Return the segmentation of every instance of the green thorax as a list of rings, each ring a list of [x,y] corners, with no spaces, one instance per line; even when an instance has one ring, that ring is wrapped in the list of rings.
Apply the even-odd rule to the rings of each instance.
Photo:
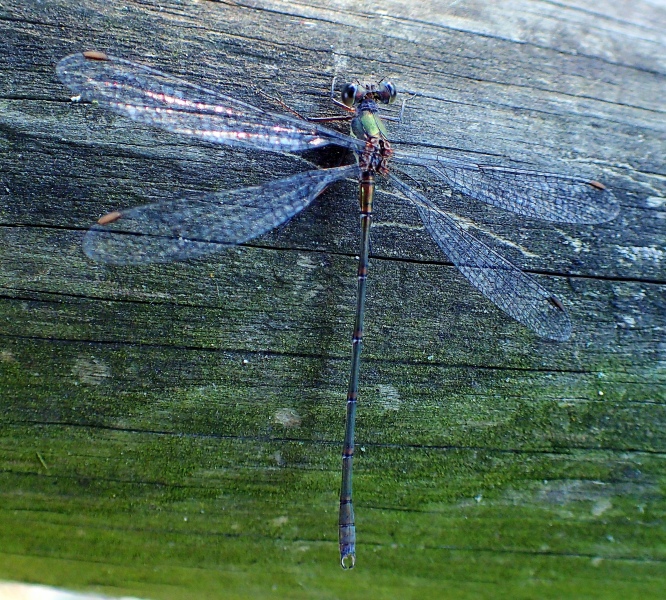
[[[387,131],[383,122],[379,116],[373,110],[361,110],[351,122],[351,135],[359,139],[380,138],[387,138]]]

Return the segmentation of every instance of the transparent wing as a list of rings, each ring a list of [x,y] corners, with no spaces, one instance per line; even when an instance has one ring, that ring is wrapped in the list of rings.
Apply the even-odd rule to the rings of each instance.
[[[173,132],[199,138],[219,144],[243,146],[272,151],[301,151],[333,144],[354,149],[363,149],[363,144],[353,138],[318,125],[287,116],[271,113],[214,91],[189,83],[148,67],[97,52],[88,52],[68,56],[58,63],[56,70],[59,79],[85,100],[96,101],[106,108],[137,121]]]
[[[109,264],[136,264],[182,260],[222,250],[229,246],[250,240],[285,222],[307,206],[331,183],[359,173],[356,164],[333,169],[308,171],[261,186],[252,187],[147,205],[112,213],[104,217],[88,231],[83,244],[84,252],[92,259]]]
[[[397,152],[393,155],[396,163],[416,165],[424,167],[452,188],[470,197],[521,215],[557,222],[593,224],[612,220],[618,213],[619,207],[614,195],[599,182],[547,173],[471,163],[434,154]]]
[[[413,202],[427,230],[439,246],[470,283],[507,314],[545,338],[561,341],[567,340],[571,333],[571,323],[559,300],[529,276],[459,226],[453,218],[430,202],[424,195],[390,174],[390,178],[399,190]]]

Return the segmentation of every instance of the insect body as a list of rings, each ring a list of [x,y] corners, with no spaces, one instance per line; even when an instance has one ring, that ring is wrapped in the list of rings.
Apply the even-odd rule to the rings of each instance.
[[[341,119],[351,120],[351,135],[345,135],[310,120],[269,112],[219,92],[183,81],[155,69],[94,51],[71,55],[58,62],[58,77],[84,100],[95,100],[103,107],[142,123],[213,143],[278,152],[297,152],[333,144],[353,151],[357,158],[356,164],[330,169],[312,170],[259,186],[118,210],[101,217],[84,238],[84,252],[96,261],[117,264],[140,264],[192,258],[246,242],[289,220],[314,200],[328,186],[341,179],[358,177],[361,230],[357,299],[348,392],[339,517],[340,560],[344,569],[355,565],[355,531],[352,501],[352,462],[369,251],[369,238],[376,175],[385,176],[415,207],[429,234],[469,282],[502,310],[543,337],[561,341],[571,336],[571,324],[561,302],[534,280],[461,227],[436,199],[430,199],[395,175],[394,171],[411,166],[420,167],[452,188],[472,198],[524,216],[557,222],[598,223],[612,219],[619,210],[612,193],[596,181],[547,173],[472,163],[436,153],[393,150],[378,107],[393,102],[397,90],[390,82],[345,85],[338,105],[350,113]]]

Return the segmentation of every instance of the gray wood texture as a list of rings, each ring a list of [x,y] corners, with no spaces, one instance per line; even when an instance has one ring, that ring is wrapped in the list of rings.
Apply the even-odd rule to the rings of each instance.
[[[666,7],[663,2],[521,1],[305,1],[7,0],[0,7],[0,578],[154,598],[661,598],[666,584],[666,386],[665,376],[666,142]],[[338,183],[287,225],[250,243],[207,259],[146,267],[110,267],[91,262],[81,252],[82,233],[104,212],[203,190],[231,189],[298,172],[310,164],[335,165],[345,156],[335,151],[289,156],[219,148],[138,125],[89,104],[75,104],[53,71],[59,58],[88,48],[106,51],[233,94],[254,104],[267,103],[256,87],[309,115],[331,114],[327,93],[332,79],[388,77],[411,99],[403,123],[390,125],[394,141],[491,163],[588,176],[611,186],[623,208],[617,220],[599,226],[554,225],[520,218],[450,195],[451,210],[476,224],[474,231],[559,296],[573,319],[574,334],[568,343],[545,342],[505,316],[466,283],[424,231],[415,212],[398,195],[377,191],[355,462],[358,567],[346,574],[337,563],[337,497],[354,302],[358,233],[357,192],[353,183]],[[446,196],[448,190],[432,179],[426,191]]]

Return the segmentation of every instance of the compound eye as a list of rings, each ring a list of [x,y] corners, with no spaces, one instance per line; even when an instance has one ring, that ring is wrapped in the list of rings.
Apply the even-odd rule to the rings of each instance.
[[[378,88],[378,93],[380,101],[387,104],[392,103],[395,99],[397,94],[397,90],[394,84],[387,81],[380,84]]]
[[[344,105],[351,107],[354,103],[355,99],[358,88],[358,85],[353,83],[347,83],[343,88],[341,94],[341,100]]]

